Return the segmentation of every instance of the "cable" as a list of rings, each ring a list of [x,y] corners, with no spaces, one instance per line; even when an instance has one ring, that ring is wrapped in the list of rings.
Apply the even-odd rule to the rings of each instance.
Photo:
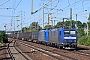
[[[61,9],[63,10],[73,5],[75,5],[75,4],[80,2],[81,0],[77,1],[75,1],[75,2]],[[68,3],[69,3],[69,2],[68,1]]]
[[[82,8],[82,6],[79,6],[79,7],[73,9],[74,10]],[[90,3],[90,1],[84,4],[83,4],[84,7],[86,5]],[[55,13],[59,13],[59,12],[55,12]],[[67,11],[66,13],[70,11]],[[59,11],[59,10],[58,10]],[[60,12],[61,13],[61,12]],[[81,13],[81,12],[80,12]]]
[[[1,4],[0,5],[1,6],[8,2],[10,0],[7,0]]]
[[[58,1],[54,7],[50,9],[50,11],[54,10],[57,6],[61,0],[58,0]],[[48,8],[47,7],[47,9],[48,9]]]
[[[77,14],[84,12],[85,11],[80,11],[82,12],[78,12]],[[88,11],[90,8],[90,7],[87,9]]]
[[[13,9],[15,7],[16,1],[17,0],[14,0],[13,3]]]
[[[57,12],[61,10],[62,10],[62,11],[70,6],[75,5],[77,3],[81,2],[81,0],[77,1],[75,1],[75,2],[59,10]],[[55,11],[55,13],[56,13],[56,12]]]
[[[68,7],[80,2],[81,0],[78,1],[73,3],[69,5],[64,8],[63,9],[63,10],[67,8],[68,8]]]
[[[61,0],[58,0],[57,4],[51,9],[51,10],[55,9]]]
[[[45,8],[50,5],[54,2],[57,0],[55,0],[52,2],[48,1],[48,2],[38,9],[34,12],[31,12],[31,14],[33,14],[39,11],[43,8]]]
[[[82,4],[83,10],[84,12],[84,8],[83,4],[84,0],[82,0]]]
[[[20,17],[18,16],[10,16],[4,15],[0,15],[0,16],[5,17]]]
[[[20,0],[20,1],[14,9],[16,10],[17,6],[18,7],[22,0]]]
[[[69,7],[70,5],[70,4],[69,0],[68,1]]]

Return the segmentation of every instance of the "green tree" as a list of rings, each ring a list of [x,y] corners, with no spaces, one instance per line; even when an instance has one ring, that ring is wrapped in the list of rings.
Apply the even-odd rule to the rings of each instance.
[[[3,43],[7,43],[8,42],[7,33],[6,35],[4,31],[0,31],[0,42]]]
[[[78,38],[82,38],[80,37],[85,36],[84,29],[85,28],[79,28],[78,31]]]
[[[67,21],[63,22],[58,22],[55,27],[58,28],[65,26],[66,27],[70,27],[70,21]],[[75,22],[76,21],[72,20],[72,27],[75,27]]]
[[[28,28],[27,27],[23,27],[22,30],[22,32],[28,32]]]
[[[75,28],[76,21],[72,20],[72,28]]]
[[[30,31],[32,31],[41,30],[42,28],[43,27],[39,26],[38,22],[32,22],[29,27]]]
[[[87,26],[86,22],[85,24],[84,22],[82,25],[83,28],[86,28]]]
[[[79,44],[84,45],[85,45],[86,42],[88,38],[87,36],[81,36],[83,37],[79,37],[78,42]]]
[[[64,22],[65,26],[68,26],[69,28],[70,24],[70,21],[66,21]]]
[[[85,43],[86,46],[90,46],[90,35],[89,35]]]
[[[77,21],[77,24],[78,28],[82,28],[82,22],[81,21]]]
[[[52,27],[52,25],[47,25],[43,28],[46,29],[51,29]]]
[[[58,22],[55,27],[56,28],[64,27],[63,26],[63,22]]]
[[[90,27],[90,22],[87,22],[89,29]]]

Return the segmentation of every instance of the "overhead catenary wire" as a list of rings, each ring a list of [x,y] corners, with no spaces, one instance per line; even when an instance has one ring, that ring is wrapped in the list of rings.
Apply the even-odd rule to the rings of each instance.
[[[13,7],[5,7],[5,3],[7,3],[8,2],[9,3],[10,0],[6,0],[5,2],[2,3],[2,4],[0,4],[0,6],[3,6],[3,8],[0,8],[0,9],[7,9],[7,11],[13,12],[11,10],[13,10]],[[12,17],[8,15],[0,15],[1,17]],[[13,17],[11,19],[13,19]],[[14,14],[14,13],[11,13]],[[17,1],[15,0],[15,1]],[[10,9],[12,9],[10,10]],[[14,6],[14,5],[13,5]]]
[[[81,2],[81,0],[77,1],[75,1],[75,2],[61,9],[63,9],[63,10],[77,3]]]
[[[81,0],[75,1],[75,2],[70,4],[70,1],[68,0],[69,5],[63,8],[64,9],[65,9],[76,4],[77,3],[81,2]],[[59,1],[60,1],[61,0],[59,0]],[[84,5],[84,4],[83,3],[83,5]],[[52,8],[52,10],[53,10],[53,9]],[[59,12],[59,9],[58,10]],[[60,8],[60,10],[61,10],[61,9]]]
[[[55,9],[58,5],[60,1],[61,1],[63,0],[58,0],[58,1],[54,7],[50,9],[50,11]],[[47,6],[46,8],[48,9]]]
[[[69,6],[70,4],[69,0],[68,1]]]
[[[12,16],[16,15],[15,14],[15,12],[17,8],[21,2],[23,0],[20,0],[18,4],[15,6],[16,2],[16,1],[17,0],[13,1],[13,9],[14,7],[12,14]],[[12,17],[12,21],[14,18],[14,32],[15,30],[15,18],[16,17]]]
[[[83,11],[81,11],[76,14],[80,14],[86,11],[81,10]],[[89,8],[86,10],[90,10],[90,6]],[[89,13],[88,12],[88,14],[89,14]]]
[[[74,4],[71,4],[71,5],[70,4],[67,6],[68,9],[71,6],[75,5],[75,4],[80,2],[82,3],[81,6],[78,7],[78,8],[74,8],[73,10],[79,9],[82,8],[82,10],[79,12],[77,14],[82,13],[86,11],[84,10],[86,7],[84,8],[85,5],[89,4],[90,1],[87,2],[87,3],[84,4],[84,0],[83,1],[80,1],[80,0],[79,1],[75,1]],[[63,13],[65,11],[66,7],[63,12],[60,11],[60,13]],[[58,12],[54,12],[56,15],[59,11]],[[65,14],[68,13],[69,11],[66,12]],[[76,14],[74,13],[73,15]],[[89,10],[89,8],[87,10]],[[65,16],[67,16],[65,15]],[[83,3],[82,2],[83,2]]]
[[[74,10],[82,8],[82,4],[81,6],[78,7],[73,9]],[[59,11],[59,9],[56,13],[55,11],[56,14],[59,13],[64,13],[60,11],[60,12]],[[83,5],[84,6],[90,3],[90,1],[84,4]],[[66,13],[70,12],[68,11],[64,12]],[[63,11],[65,11],[64,9]],[[84,12],[84,11],[83,10],[83,12]],[[80,11],[80,13],[81,13],[81,12]]]
[[[57,10],[59,11],[57,11],[52,14],[59,12],[60,10],[60,14],[62,10],[62,12],[66,10],[65,9],[71,6],[76,4],[77,3],[81,2],[81,0],[77,1],[75,1],[75,2],[61,9],[61,8]],[[51,11],[51,10],[50,9],[50,11]]]
[[[6,1],[0,4],[0,6],[1,6],[8,2],[10,0],[6,0]]]
[[[84,0],[82,0],[82,4],[83,10],[84,12],[84,4],[83,6]]]
[[[77,1],[79,1],[79,0],[75,0],[75,2],[73,1],[73,3],[75,3],[75,4],[73,4],[70,2],[71,0],[68,0],[68,4],[67,4],[69,7],[68,7],[64,9],[63,12],[58,9],[58,12],[54,14],[56,14],[60,12],[61,14],[65,14],[68,15],[69,14],[69,7],[75,6],[76,4],[75,2],[77,2],[79,4]],[[73,9],[73,10],[76,10],[77,9],[77,10],[82,10],[77,12],[77,14],[83,13],[85,8],[87,7],[84,7],[85,6],[85,4],[87,4],[87,3],[85,3],[85,1],[83,0],[80,1],[80,5],[82,6],[78,7],[76,6],[76,8]],[[16,3],[14,2],[15,4],[14,4],[14,10],[16,8],[17,9],[18,6],[20,6],[18,5],[19,3],[17,5],[15,5]],[[54,8],[54,9],[51,9],[51,10],[55,10],[57,7]],[[54,4],[52,8],[55,6]],[[57,0],[57,1],[60,1],[60,0]],[[76,12],[72,14],[75,14]],[[22,1],[20,0],[19,2]],[[14,16],[15,14],[13,15]],[[84,2],[82,3],[82,2]],[[85,3],[85,4],[84,3]],[[56,4],[57,5],[57,4]],[[72,4],[72,5],[71,4]],[[61,8],[60,8],[61,9]],[[89,10],[89,9],[88,9]]]
[[[18,16],[14,16],[4,15],[0,15],[0,16],[5,17],[20,17]]]
[[[32,10],[31,14],[33,14],[39,11],[47,6],[48,6],[54,2],[57,0],[55,0],[51,2],[49,1],[41,7],[35,11],[33,12]]]
[[[22,0],[20,0],[16,7],[14,8],[16,11],[17,6],[18,7]]]
[[[69,8],[69,7],[74,5],[80,2],[82,2],[81,0],[75,1],[75,2],[70,4],[70,2],[69,0],[68,1],[68,3],[69,5],[63,8],[65,12],[66,7],[67,8]],[[77,8],[75,8],[72,10],[78,9],[82,8],[81,7],[81,6]],[[85,5],[83,2],[83,6]],[[66,12],[67,13],[70,11]],[[83,1],[84,1],[85,0],[83,0]],[[87,3],[86,2],[86,4],[87,4]],[[60,9],[61,11],[61,8]],[[58,10],[59,12],[59,9]],[[61,12],[60,11],[60,13],[61,13]]]
[[[70,4],[70,2],[68,2],[69,5],[63,8],[62,8],[63,11],[64,9],[69,8],[70,6],[75,5],[77,3],[81,2],[81,0],[78,1],[75,1],[74,3]],[[61,9],[61,8],[60,9]]]

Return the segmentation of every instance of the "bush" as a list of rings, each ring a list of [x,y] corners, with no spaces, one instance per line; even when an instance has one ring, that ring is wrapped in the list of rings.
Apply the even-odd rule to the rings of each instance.
[[[0,31],[0,43],[3,43],[1,42],[5,43],[9,42],[8,41],[7,33],[6,35],[4,31]]]
[[[78,38],[82,38],[81,37],[85,36],[84,29],[83,28],[79,28],[78,31]]]
[[[78,43],[82,45],[84,45],[86,42],[88,38],[87,36],[82,36],[82,37],[78,39]]]
[[[82,37],[78,39],[78,43],[82,45],[90,46],[90,35],[88,36],[82,36]]]
[[[0,43],[3,43],[3,39],[1,35],[0,36]]]
[[[86,46],[90,46],[90,36],[88,36],[88,38],[86,42],[85,43]]]
[[[78,31],[78,43],[82,45],[90,46],[90,29],[89,30],[89,35],[88,33],[89,36],[88,36],[84,33],[84,29],[83,28],[79,28]]]

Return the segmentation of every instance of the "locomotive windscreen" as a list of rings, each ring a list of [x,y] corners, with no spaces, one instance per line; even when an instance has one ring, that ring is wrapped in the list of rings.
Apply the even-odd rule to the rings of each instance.
[[[64,30],[64,34],[75,34],[76,32],[77,31],[69,30]]]

